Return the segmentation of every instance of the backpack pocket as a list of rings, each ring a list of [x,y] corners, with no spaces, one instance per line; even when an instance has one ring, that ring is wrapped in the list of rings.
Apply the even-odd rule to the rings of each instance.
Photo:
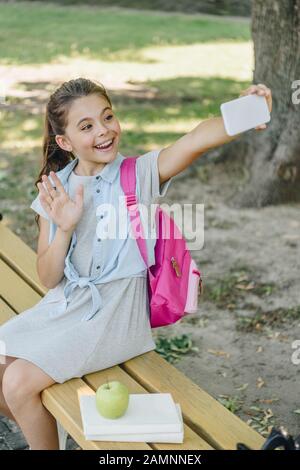
[[[201,273],[198,268],[194,260],[192,259],[190,264],[188,286],[186,303],[184,311],[186,313],[196,313],[198,306],[198,296],[199,286],[201,287],[202,280],[201,277]],[[201,288],[200,291],[201,293]]]

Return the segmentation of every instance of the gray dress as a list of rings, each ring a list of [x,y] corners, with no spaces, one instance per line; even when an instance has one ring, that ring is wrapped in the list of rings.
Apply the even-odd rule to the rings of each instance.
[[[0,327],[0,340],[4,342],[6,355],[24,359],[34,363],[57,382],[62,383],[74,377],[81,377],[86,374],[108,368],[156,348],[151,331],[147,285],[147,277],[134,277],[119,279],[103,284],[96,285],[103,299],[103,309],[89,321],[81,321],[83,315],[92,302],[90,289],[81,289],[78,285],[73,291],[72,298],[65,311],[58,307],[64,303],[63,289],[67,281],[65,276],[58,285],[52,289],[34,306],[15,316]],[[78,184],[84,183],[84,207],[83,216],[76,227],[77,243],[71,259],[80,276],[89,276],[92,263],[92,244],[97,222],[92,202],[91,176],[79,176],[72,172],[69,179],[70,187],[70,196],[73,197]],[[171,179],[155,189],[165,195]],[[155,162],[151,162],[150,173],[155,174]],[[147,172],[146,165],[142,170]],[[146,183],[144,190],[148,189]],[[157,187],[157,177],[155,183]]]

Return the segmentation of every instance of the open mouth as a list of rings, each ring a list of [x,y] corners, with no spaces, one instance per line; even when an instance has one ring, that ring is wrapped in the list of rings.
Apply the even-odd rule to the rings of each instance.
[[[97,151],[103,152],[107,152],[107,151],[111,150],[112,146],[113,148],[114,141],[115,139],[113,138],[104,145],[99,146],[101,145],[99,145],[94,147]]]

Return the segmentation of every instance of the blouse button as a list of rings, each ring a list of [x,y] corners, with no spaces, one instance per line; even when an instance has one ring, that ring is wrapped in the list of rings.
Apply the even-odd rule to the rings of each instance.
[[[95,192],[100,193],[100,189],[96,189],[98,190]]]
[[[99,238],[96,240],[99,242],[102,240]]]
[[[97,266],[97,269],[100,269],[100,266]]]
[[[101,176],[96,176],[97,181],[100,177]]]

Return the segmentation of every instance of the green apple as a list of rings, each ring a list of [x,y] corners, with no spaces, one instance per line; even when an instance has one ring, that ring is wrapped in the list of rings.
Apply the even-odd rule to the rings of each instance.
[[[129,390],[125,385],[118,381],[113,381],[106,383],[99,386],[96,392],[96,406],[98,411],[102,416],[106,418],[113,419],[118,418],[125,414],[128,407],[129,399]]]

